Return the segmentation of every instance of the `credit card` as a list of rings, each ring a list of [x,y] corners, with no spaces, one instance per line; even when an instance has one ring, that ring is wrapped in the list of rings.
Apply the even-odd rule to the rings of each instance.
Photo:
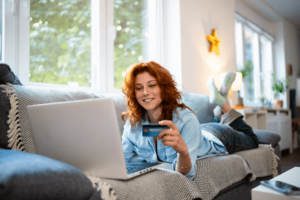
[[[162,130],[166,129],[170,129],[169,126],[156,124],[142,124],[142,129],[143,133],[142,133],[144,137],[157,137]]]

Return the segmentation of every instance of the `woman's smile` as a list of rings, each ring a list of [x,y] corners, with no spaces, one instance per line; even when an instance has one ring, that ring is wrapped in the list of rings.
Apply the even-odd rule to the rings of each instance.
[[[153,98],[148,99],[142,100],[145,102],[149,102],[153,100]]]

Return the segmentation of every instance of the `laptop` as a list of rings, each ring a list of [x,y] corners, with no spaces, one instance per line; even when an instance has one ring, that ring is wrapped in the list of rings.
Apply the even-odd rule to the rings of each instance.
[[[74,166],[80,170],[86,175],[114,179],[129,179],[136,176],[153,170],[163,165],[163,163],[125,163],[124,154],[122,148],[121,139],[114,102],[113,99],[90,99],[88,100],[83,100],[45,104],[33,105],[27,106],[27,109],[37,153],[69,164]]]

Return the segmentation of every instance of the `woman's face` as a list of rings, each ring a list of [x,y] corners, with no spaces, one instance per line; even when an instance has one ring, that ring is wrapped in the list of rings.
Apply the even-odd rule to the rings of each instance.
[[[162,100],[160,96],[160,89],[157,83],[156,79],[147,72],[142,72],[144,73],[141,73],[136,76],[135,85],[135,90],[136,98],[139,104],[149,112],[155,113],[156,112],[160,112],[161,110],[160,105],[162,101]]]

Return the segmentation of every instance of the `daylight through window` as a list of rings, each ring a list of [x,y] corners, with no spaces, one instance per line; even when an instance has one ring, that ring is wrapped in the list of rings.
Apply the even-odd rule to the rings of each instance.
[[[236,13],[235,26],[236,59],[237,71],[242,72],[244,80],[242,90],[240,91],[240,95],[243,99],[244,105],[249,106],[260,106],[260,99],[263,97],[267,99],[270,103],[273,99],[273,94],[271,88],[271,75],[273,71],[273,37],[251,22]]]

